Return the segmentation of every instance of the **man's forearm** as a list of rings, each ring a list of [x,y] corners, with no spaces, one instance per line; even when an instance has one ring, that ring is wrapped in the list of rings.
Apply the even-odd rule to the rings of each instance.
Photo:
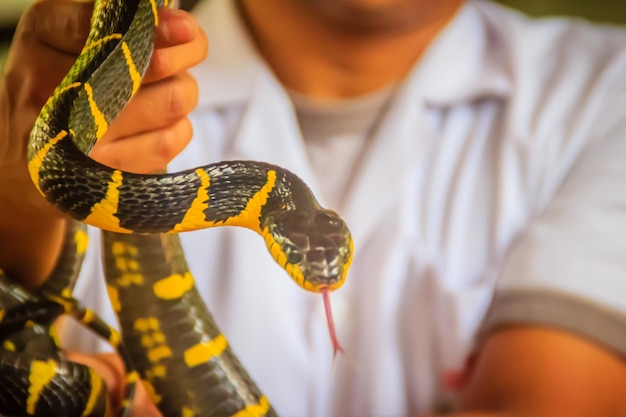
[[[20,201],[13,196],[20,195],[26,200],[29,193],[18,191],[33,186],[25,181],[13,183],[6,182],[6,177],[0,180],[0,267],[8,277],[29,288],[37,287],[48,277],[54,267],[61,249],[66,220],[52,209],[44,210],[38,210],[29,201]],[[44,200],[41,204],[47,204]]]

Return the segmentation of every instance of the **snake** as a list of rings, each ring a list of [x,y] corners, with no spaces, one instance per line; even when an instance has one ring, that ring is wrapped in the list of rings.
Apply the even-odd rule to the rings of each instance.
[[[120,325],[123,344],[147,392],[164,416],[203,416],[220,417],[277,416],[276,411],[242,366],[202,300],[186,262],[178,233],[213,227],[234,226],[250,229],[263,239],[270,255],[301,288],[323,295],[334,354],[341,351],[330,312],[329,294],[344,284],[354,253],[352,236],[344,220],[334,211],[322,207],[305,182],[291,171],[263,161],[239,160],[221,161],[177,172],[139,174],[108,167],[90,158],[88,154],[139,88],[154,49],[155,28],[159,25],[159,8],[169,6],[165,0],[96,0],[89,33],[83,49],[73,65],[44,105],[32,129],[27,148],[28,170],[36,188],[53,206],[77,221],[103,230],[103,256],[108,293]]]
[[[68,360],[60,348],[56,327],[56,319],[63,315],[69,315],[117,348],[126,366],[128,379],[121,415],[130,416],[138,375],[122,342],[119,333],[91,310],[81,305],[71,294],[79,274],[86,248],[87,238],[86,227],[80,222],[70,222],[66,229],[63,247],[54,271],[44,284],[35,291],[29,291],[9,278],[4,272],[0,270],[0,416],[40,415],[52,417],[61,416],[109,416],[114,411],[109,399],[104,381],[94,370],[87,366]]]

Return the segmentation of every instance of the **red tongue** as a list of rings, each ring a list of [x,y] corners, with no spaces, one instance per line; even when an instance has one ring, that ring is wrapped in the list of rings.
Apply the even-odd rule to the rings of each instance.
[[[336,357],[338,352],[345,353],[339,342],[336,335],[332,313],[329,294],[328,288],[324,287],[320,291],[323,297],[326,316],[331,340],[333,347],[333,358]]]

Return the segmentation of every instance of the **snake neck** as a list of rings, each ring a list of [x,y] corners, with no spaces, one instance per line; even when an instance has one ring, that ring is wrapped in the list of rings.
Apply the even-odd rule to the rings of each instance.
[[[317,206],[308,189],[295,175],[281,168],[267,163],[247,161],[225,161],[174,173],[148,175],[127,173],[104,166],[85,155],[73,142],[73,131],[61,131],[53,142],[40,147],[39,155],[32,158],[29,167],[40,192],[59,209],[77,220],[105,230],[121,233],[176,233],[218,226],[242,226],[261,233],[264,219],[274,211],[300,208],[310,210]]]

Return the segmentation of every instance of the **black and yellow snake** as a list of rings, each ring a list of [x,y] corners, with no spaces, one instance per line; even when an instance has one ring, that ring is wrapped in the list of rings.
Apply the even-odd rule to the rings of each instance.
[[[103,254],[110,298],[119,319],[123,342],[115,344],[130,353],[129,368],[136,368],[150,396],[165,416],[270,416],[277,415],[233,354],[198,294],[176,233],[216,226],[241,226],[257,232],[262,236],[271,255],[302,288],[321,293],[328,304],[328,292],[342,286],[352,258],[352,238],[345,223],[335,212],[321,208],[307,186],[295,175],[277,166],[254,161],[225,161],[181,172],[146,175],[133,174],[110,168],[93,161],[87,154],[139,87],[153,48],[154,28],[158,23],[158,10],[165,0],[96,0],[90,33],[80,56],[43,108],[32,131],[28,149],[28,168],[36,187],[52,204],[78,221],[103,229]],[[72,311],[71,287],[60,291],[45,293],[33,300],[33,305],[65,304],[58,314]],[[31,409],[24,405],[24,415],[37,415],[41,407],[55,407],[59,415],[68,415],[61,406],[41,395],[31,399]],[[52,368],[52,378],[39,383],[40,391],[51,390],[59,369]],[[12,359],[8,365],[27,373],[31,370],[25,361]],[[33,381],[22,381],[21,389],[32,390]],[[99,415],[82,409],[77,415]],[[7,352],[0,351],[0,363],[6,358]],[[0,396],[0,415],[6,412]],[[20,323],[17,330],[26,329],[26,323]],[[333,334],[334,348],[339,347]],[[129,381],[136,380],[131,371]]]

